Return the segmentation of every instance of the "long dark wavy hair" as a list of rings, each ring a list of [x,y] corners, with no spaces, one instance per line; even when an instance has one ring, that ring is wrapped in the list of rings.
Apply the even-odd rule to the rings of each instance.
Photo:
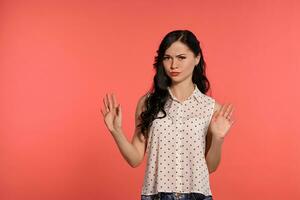
[[[161,42],[157,51],[157,56],[155,56],[155,61],[153,65],[156,73],[154,77],[152,86],[150,90],[147,94],[147,97],[145,101],[145,110],[141,114],[141,123],[137,126],[141,128],[141,132],[146,139],[149,137],[149,129],[155,119],[160,119],[166,117],[166,113],[164,109],[164,106],[167,100],[170,96],[167,87],[171,85],[171,80],[166,73],[164,69],[163,63],[163,59],[165,52],[174,42],[179,41],[185,44],[194,54],[196,57],[200,53],[200,60],[198,64],[194,67],[192,78],[192,82],[196,84],[199,90],[205,95],[210,88],[210,84],[206,76],[205,70],[206,66],[200,45],[200,43],[192,32],[188,30],[175,30],[170,32],[165,36]],[[156,117],[160,110],[163,112],[164,116]]]

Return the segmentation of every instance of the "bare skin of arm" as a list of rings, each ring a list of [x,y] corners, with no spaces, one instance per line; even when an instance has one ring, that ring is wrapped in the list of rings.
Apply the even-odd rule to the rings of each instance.
[[[142,96],[138,101],[136,108],[135,115],[135,131],[133,136],[131,142],[127,139],[122,128],[122,114],[120,105],[117,106],[117,101],[115,96],[113,95],[110,96],[106,95],[106,99],[103,99],[105,109],[103,112],[101,109],[104,119],[104,121],[109,131],[112,135],[117,145],[120,152],[123,157],[131,167],[135,167],[139,166],[142,162],[145,154],[146,141],[143,135],[141,134],[140,127],[136,127],[140,122],[140,115],[144,108],[145,101],[146,95]]]
[[[208,130],[206,138],[206,147],[205,156],[209,172],[209,173],[213,173],[216,170],[220,163],[221,159],[221,152],[222,148],[223,140],[213,137],[213,134]],[[217,101],[216,104],[214,108],[214,112],[220,110],[221,106]]]

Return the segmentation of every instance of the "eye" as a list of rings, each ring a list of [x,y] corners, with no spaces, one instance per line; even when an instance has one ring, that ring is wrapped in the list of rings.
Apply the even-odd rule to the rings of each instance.
[[[187,58],[185,57],[178,57],[180,60]]]
[[[165,60],[169,59],[169,57],[164,57],[163,60]]]

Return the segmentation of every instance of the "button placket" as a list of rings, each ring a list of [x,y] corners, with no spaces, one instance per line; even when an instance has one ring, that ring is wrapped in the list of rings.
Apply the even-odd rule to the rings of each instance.
[[[176,120],[175,118],[176,126],[176,158],[177,156],[176,161],[176,183],[177,189],[178,187],[181,192],[182,187],[182,183],[181,162],[180,163],[181,157],[181,136],[182,118],[182,105],[179,103],[177,103],[178,108],[177,111]]]

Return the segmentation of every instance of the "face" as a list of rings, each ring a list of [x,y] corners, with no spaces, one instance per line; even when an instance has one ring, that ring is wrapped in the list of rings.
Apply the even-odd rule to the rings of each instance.
[[[192,76],[195,65],[199,63],[200,59],[200,55],[196,56],[194,54],[185,44],[179,41],[175,41],[165,52],[165,54],[163,58],[163,62],[164,68],[168,76],[171,78],[172,82],[181,82],[188,79],[192,80]],[[178,74],[174,74],[171,72],[179,72]]]

